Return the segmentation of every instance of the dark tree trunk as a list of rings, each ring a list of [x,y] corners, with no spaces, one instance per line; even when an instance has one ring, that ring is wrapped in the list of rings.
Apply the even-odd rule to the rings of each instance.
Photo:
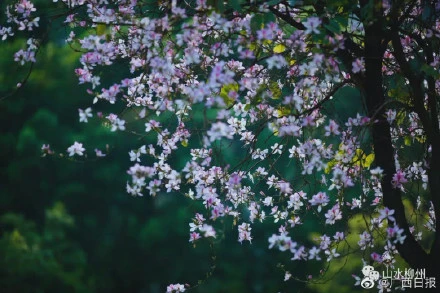
[[[398,227],[403,228],[406,236],[404,243],[396,245],[399,253],[412,268],[417,269],[426,269],[426,277],[430,276],[439,278],[439,269],[437,264],[439,251],[438,244],[439,241],[437,232],[436,237],[430,255],[425,251],[410,233],[400,190],[392,187],[392,176],[396,173],[396,168],[394,160],[394,151],[391,139],[390,126],[385,118],[385,108],[383,107],[385,100],[383,88],[382,68],[382,64],[385,45],[383,43],[386,38],[383,28],[383,14],[379,1],[374,1],[375,5],[371,6],[372,12],[372,18],[364,23],[365,29],[365,67],[364,96],[370,118],[374,116],[377,121],[372,127],[372,133],[376,164],[384,170],[384,176],[381,183],[382,187],[384,205],[391,209],[395,210],[395,216]],[[436,167],[430,170],[429,174],[430,180],[430,189],[433,198],[439,196],[439,194],[432,194],[438,187],[440,180]],[[437,153],[434,153],[432,163],[439,165]]]

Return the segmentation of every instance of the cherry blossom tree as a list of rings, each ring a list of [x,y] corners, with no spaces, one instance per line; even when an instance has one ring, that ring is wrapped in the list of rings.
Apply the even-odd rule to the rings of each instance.
[[[24,85],[38,57],[41,40],[36,33],[44,15],[53,25],[61,18],[67,33],[66,44],[81,53],[80,66],[75,70],[79,83],[87,85],[91,103],[79,111],[79,123],[96,119],[112,131],[130,133],[139,137],[139,145],[134,145],[127,157],[133,164],[127,172],[127,193],[133,196],[158,196],[162,193],[179,193],[198,203],[200,208],[189,225],[189,241],[195,245],[200,241],[209,241],[219,236],[219,221],[224,218],[233,218],[239,243],[268,240],[268,248],[282,251],[290,261],[323,262],[323,275],[327,263],[356,253],[367,263],[379,268],[393,268],[399,256],[413,269],[426,269],[426,275],[439,278],[440,233],[435,232],[440,220],[440,142],[439,113],[440,77],[439,73],[440,5],[435,1],[422,0],[388,1],[373,0],[345,1],[308,0],[272,1],[160,1],[154,4],[141,0],[53,0],[54,12],[42,13],[31,0],[17,0],[5,5],[6,20],[0,27],[0,34],[4,46],[15,39],[24,39],[23,47],[12,56],[18,65],[29,68],[29,73],[17,85],[17,90]],[[324,227],[314,243],[295,238],[295,229],[310,218],[316,218]],[[68,156],[80,159],[105,156],[104,152],[84,143],[76,141],[66,147]],[[261,222],[274,222],[277,226],[269,239],[255,239],[251,228]],[[342,113],[338,106],[348,101],[359,106],[359,113]],[[361,233],[352,231],[349,221],[358,216],[363,221]],[[172,284],[166,292],[182,292],[192,285]],[[45,155],[56,155],[61,153],[44,144],[42,150]],[[354,246],[346,240],[353,232],[357,240]],[[286,280],[296,276],[294,272],[286,271]],[[385,290],[384,283],[378,282],[379,290]],[[188,158],[183,164],[178,158]]]

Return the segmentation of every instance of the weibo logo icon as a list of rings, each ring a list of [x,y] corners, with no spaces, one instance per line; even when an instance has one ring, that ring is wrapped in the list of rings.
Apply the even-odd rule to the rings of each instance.
[[[364,276],[364,277],[361,282],[361,287],[365,289],[372,289],[375,283],[379,278],[379,272],[374,270],[374,267],[372,266],[365,266],[362,268],[362,272]]]

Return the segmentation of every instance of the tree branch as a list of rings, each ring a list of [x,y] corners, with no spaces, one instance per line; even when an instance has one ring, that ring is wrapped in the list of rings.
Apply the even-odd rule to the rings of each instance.
[[[308,115],[317,109],[318,109],[326,102],[341,88],[345,85],[353,81],[347,79],[333,87],[327,95],[320,101],[317,104],[310,108],[298,114],[298,118],[299,117],[303,115]]]
[[[440,197],[440,133],[438,116],[437,97],[435,86],[435,79],[431,76],[426,77],[428,88],[427,92],[428,102],[428,107],[430,111],[432,132],[431,150],[431,159],[428,172],[428,180],[431,197],[434,207],[436,222],[436,230],[435,239],[431,245],[430,252],[434,260],[439,258],[440,254]],[[433,56],[434,56],[431,43],[424,43],[424,51],[427,64],[431,64],[434,60]]]
[[[400,254],[408,263],[412,268],[425,268],[428,260],[427,254],[411,234],[405,214],[405,209],[402,200],[400,190],[393,187],[391,182],[394,174],[396,173],[396,167],[394,161],[394,150],[391,139],[390,126],[384,117],[385,113],[384,108],[378,111],[385,101],[383,89],[382,64],[384,49],[381,45],[385,37],[383,29],[383,13],[380,0],[375,0],[372,6],[368,7],[366,1],[360,1],[365,5],[362,9],[372,9],[373,21],[367,21],[364,23],[365,29],[365,87],[365,96],[368,112],[371,118],[376,112],[380,118],[372,126],[373,143],[374,147],[376,164],[383,169],[384,175],[381,181],[382,187],[384,205],[395,211],[396,224],[405,231],[406,238],[403,244],[398,243],[396,246]]]
[[[422,78],[414,74],[409,65],[406,59],[397,29],[395,29],[391,37],[392,44],[394,49],[393,54],[401,70],[404,75],[408,80],[412,90],[412,100],[414,104],[414,108],[419,117],[427,136],[428,142],[432,142],[432,129],[431,124],[429,120],[428,114],[424,106],[424,94],[422,88]]]
[[[301,23],[294,20],[290,15],[282,13],[279,11],[273,6],[269,6],[269,10],[276,16],[283,20],[287,23],[300,30],[305,30],[305,26]]]

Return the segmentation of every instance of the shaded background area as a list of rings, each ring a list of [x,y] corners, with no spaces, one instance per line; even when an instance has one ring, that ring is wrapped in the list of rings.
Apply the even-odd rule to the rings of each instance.
[[[291,262],[288,254],[268,250],[268,231],[277,231],[272,224],[255,225],[253,229],[254,243],[239,245],[236,228],[225,219],[224,234],[213,242],[200,242],[195,249],[189,242],[189,222],[199,208],[179,194],[163,194],[156,197],[130,197],[125,193],[126,171],[130,164],[128,153],[131,147],[139,145],[138,136],[111,132],[96,119],[87,124],[79,124],[77,108],[86,109],[91,102],[84,86],[79,86],[73,71],[78,65],[79,54],[64,46],[64,29],[52,30],[38,56],[38,61],[26,85],[12,95],[0,101],[0,292],[134,292],[164,292],[168,283],[202,284],[192,292],[336,292],[354,292],[352,273],[359,273],[360,260],[351,261],[346,270],[335,276],[331,282],[306,288],[304,283],[295,281],[283,282],[285,268],[302,279],[308,271],[319,275],[320,267],[312,262]],[[27,73],[29,68],[17,65],[13,60],[13,53],[23,45],[23,39],[0,45],[0,96],[8,94]],[[90,158],[77,160],[63,157],[41,157],[41,145],[49,143],[57,152],[63,152],[75,141],[84,142],[86,147],[94,146],[108,153],[106,157],[96,161],[93,149],[86,149]],[[313,236],[308,231],[316,230],[319,223],[309,221],[296,232],[295,238],[311,243]],[[42,24],[41,33],[47,32]]]

